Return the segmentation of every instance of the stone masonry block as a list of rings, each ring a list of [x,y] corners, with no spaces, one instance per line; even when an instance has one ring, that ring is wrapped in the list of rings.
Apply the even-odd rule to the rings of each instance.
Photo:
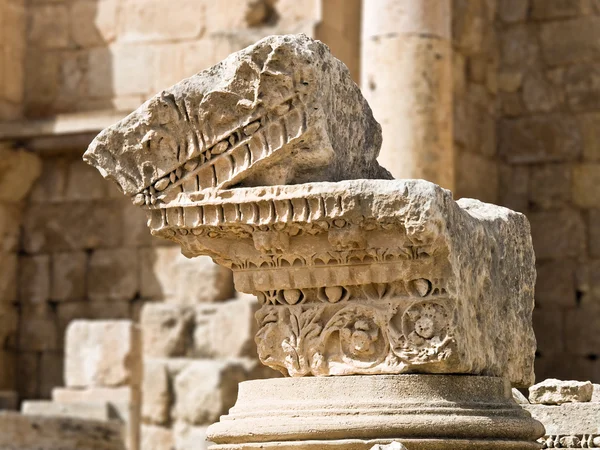
[[[565,258],[559,259],[551,259],[544,261],[540,261],[536,264],[537,274],[535,293],[536,301],[542,308],[552,307],[573,308],[576,304],[576,273],[577,265],[573,259]]]
[[[21,302],[33,304],[36,303],[42,303],[49,299],[50,295],[50,259],[48,255],[38,255],[40,256],[24,257],[20,258],[19,277],[19,297]]]
[[[56,388],[52,390],[52,400],[57,403],[63,404],[100,403],[105,402],[109,404],[111,417],[128,423],[131,414],[131,410],[139,407],[140,403],[139,392],[131,387],[119,387],[117,388],[86,388],[82,389],[70,388]]]
[[[118,0],[112,0],[97,2],[90,2],[86,0],[78,0],[71,3],[69,21],[71,28],[72,37],[75,43],[82,47],[102,46],[109,42],[113,41],[116,37],[117,17],[119,2]]]
[[[583,208],[595,208],[600,206],[600,163],[589,163],[587,164],[576,165],[573,169],[573,199],[575,204]]]
[[[524,405],[525,409],[536,419],[544,424],[546,431],[546,435],[570,436],[574,435],[579,436],[591,434],[596,436],[600,431],[600,426],[598,420],[600,413],[600,403],[586,402],[588,403],[567,403],[560,406],[534,405],[536,404]],[[590,447],[594,448],[600,445],[600,440],[594,440]],[[570,448],[583,448],[573,446]]]
[[[593,386],[591,382],[582,382],[570,380],[566,381],[555,379],[547,379],[542,382],[534,385],[529,388],[529,403],[536,404],[556,405],[558,404],[578,402],[590,402],[593,394]]]
[[[20,350],[35,351],[44,351],[59,350],[59,345],[58,328],[55,311],[47,303],[35,305],[22,305],[20,310],[21,318],[27,318],[19,321],[18,341],[18,347]]]
[[[212,22],[220,17],[227,17],[240,8],[219,9],[217,14],[210,16],[205,11],[206,5],[214,2],[191,0],[180,0],[176,9],[172,9],[166,4],[160,0],[132,0],[123,5],[120,15],[119,41],[126,42],[154,42],[180,40],[189,40],[199,37],[205,30],[205,23],[209,17],[208,22]],[[227,28],[221,28],[217,31],[221,31]],[[222,13],[227,10],[227,14]],[[168,20],[164,20],[167,15]]]
[[[567,95],[567,101],[571,109],[576,112],[593,111],[597,110],[600,99],[600,64],[585,64],[583,65],[573,65],[568,68],[565,75],[565,88]]]
[[[542,51],[545,60],[550,66],[561,65],[584,61],[590,61],[597,60],[600,56],[600,17],[594,16],[558,21],[553,21],[542,24],[540,32],[540,39]]]
[[[172,430],[169,428],[151,425],[141,425],[141,450],[171,450],[175,449]]]
[[[501,120],[499,127],[499,154],[510,163],[525,163],[552,162],[576,160],[582,152],[582,139],[577,122],[573,117],[557,115],[544,115],[522,118]]]
[[[589,237],[588,235],[589,250],[592,257],[596,258],[600,258],[600,209],[591,209],[588,214],[588,227]]]
[[[600,113],[595,112],[591,113],[582,114],[578,116],[581,125],[584,148],[583,152],[584,156],[584,160],[594,162],[600,162]]]
[[[0,167],[0,200],[8,202],[19,202],[25,198],[34,182],[40,174],[42,166],[40,158],[34,154],[23,150],[16,150],[0,148],[0,154],[1,158]]]
[[[177,422],[173,427],[173,435],[175,443],[175,448],[178,450],[208,450],[210,443],[207,439],[207,432],[208,426],[193,426],[184,422]]]
[[[20,449],[31,450],[36,449],[57,450],[125,450],[122,425],[114,422],[101,422],[69,417],[43,417],[24,415],[13,413],[2,415],[0,423],[0,448],[7,449]]]
[[[0,301],[3,303],[17,301],[18,291],[17,272],[18,262],[18,258],[17,254],[0,252],[0,258],[2,258],[3,264],[3,269],[0,273]]]
[[[85,289],[85,282],[88,259],[86,252],[78,251],[80,252],[67,252],[53,253],[51,263],[51,288],[50,299],[59,301],[79,299],[83,299],[86,294]]]
[[[142,390],[142,396],[143,400],[142,409],[142,419],[146,424],[163,425],[168,425],[170,418],[171,398],[169,382],[169,378],[165,361],[156,359],[145,358],[144,363]]]
[[[575,355],[586,356],[598,356],[600,347],[600,333],[590,332],[590,330],[596,330],[600,325],[600,307],[594,303],[590,305],[567,311],[566,314],[565,331],[566,347],[567,351]]]
[[[175,400],[174,415],[176,419],[192,425],[203,425],[215,422],[232,407],[237,396],[237,384],[245,379],[245,370],[242,364],[235,361],[194,360],[176,376],[174,383],[174,390]]]
[[[0,410],[17,410],[19,402],[18,399],[18,395],[16,391],[0,391]]]
[[[68,10],[65,4],[47,4],[35,5],[30,12],[30,24],[28,28],[28,42],[33,45],[45,48],[63,48],[67,46],[69,42]]]
[[[145,298],[166,299],[170,302],[183,305],[193,305],[197,303],[219,301],[233,297],[234,291],[231,271],[215,264],[209,257],[200,257],[189,259],[182,255],[179,248],[170,246],[141,250],[140,260],[141,268],[141,296]]]
[[[138,327],[130,321],[85,321],[80,320],[72,322],[68,327],[66,335],[65,378],[66,387],[114,387],[128,385],[139,385],[140,379],[140,360],[141,356],[140,339]]]
[[[90,170],[89,166],[79,159],[74,159],[69,161],[66,190],[65,195],[67,200],[93,200],[102,199],[108,197],[108,192],[109,185],[106,184],[103,179],[97,171]]]
[[[15,203],[0,201],[0,251],[5,252],[11,252],[16,251],[19,244],[21,215],[21,204]]]
[[[585,249],[585,226],[581,214],[575,210],[561,210],[557,212],[553,211],[531,213],[528,218],[530,219],[533,242],[536,255],[536,259],[541,260],[547,258],[563,258],[571,256],[575,257],[581,255]]]
[[[129,300],[134,298],[139,289],[138,274],[138,264],[137,251],[134,249],[117,249],[113,250],[98,250],[94,251],[90,259],[88,278],[88,295],[91,300]]]
[[[563,337],[564,335],[564,312],[559,309],[547,309],[549,308],[541,309],[536,307],[533,312],[533,321],[534,329],[536,333],[537,351],[543,355],[552,357],[552,355],[563,352],[565,345]]]
[[[81,202],[67,202],[59,204],[32,204],[27,207],[24,217],[23,241],[25,252],[31,253],[80,250],[102,247],[115,247],[121,243],[122,227],[120,208],[115,206],[115,201],[108,201]]]
[[[30,400],[24,402],[21,406],[21,412],[26,415],[65,417],[76,417],[94,420],[100,420],[105,421],[111,418],[108,404],[104,402],[90,403],[77,403],[63,404],[50,401],[38,400]]]
[[[532,18],[540,20],[559,19],[569,18],[577,16],[584,12],[584,8],[585,0],[572,0],[568,1],[560,0],[532,0],[531,13]],[[520,3],[527,5],[528,2],[521,1]]]
[[[533,166],[531,170],[530,199],[533,206],[542,209],[558,208],[567,206],[571,199],[571,171],[569,166],[565,164],[545,164],[547,165]]]
[[[191,344],[191,338],[193,323],[193,312],[184,307],[159,303],[146,303],[143,307],[140,320],[143,338],[143,351],[145,355],[155,357],[170,357],[185,356]]]
[[[256,357],[256,347],[254,341],[254,337],[258,329],[257,323],[254,316],[260,305],[253,296],[244,296],[241,298],[213,306],[202,306],[196,307],[196,312],[194,336],[194,356],[199,357],[227,358],[236,357]]]
[[[51,352],[43,352],[40,357],[39,366],[40,364],[39,385],[39,389],[40,397],[45,399],[51,397],[51,392],[54,387],[64,385],[63,376],[64,378],[64,356],[62,351],[53,351]]]

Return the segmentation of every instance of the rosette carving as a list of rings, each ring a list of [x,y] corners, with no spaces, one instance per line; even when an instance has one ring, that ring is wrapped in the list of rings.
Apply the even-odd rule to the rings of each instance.
[[[403,360],[409,361],[414,364],[426,363],[443,360],[450,356],[454,339],[450,333],[451,320],[450,313],[445,305],[437,302],[416,302],[406,309],[403,313],[399,312],[394,315],[390,322],[390,340],[394,353]]]
[[[324,353],[329,361],[329,374],[336,374],[340,370],[342,375],[349,370],[343,368],[348,365],[358,371],[373,368],[384,361],[389,351],[389,345],[387,336],[375,309],[355,305],[342,308],[329,321],[323,331],[323,344],[325,349]],[[336,370],[336,361],[344,363]]]

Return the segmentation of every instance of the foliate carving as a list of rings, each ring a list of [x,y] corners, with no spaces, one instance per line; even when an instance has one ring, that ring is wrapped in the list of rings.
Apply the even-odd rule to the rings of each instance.
[[[271,36],[155,96],[121,122],[100,133],[83,158],[119,184],[123,192],[148,211],[150,232],[178,243],[187,257],[207,255],[233,271],[237,290],[257,295],[263,306],[258,315],[261,327],[257,339],[261,360],[289,375],[317,375],[418,372],[483,374],[509,378],[516,386],[526,386],[532,381],[535,340],[531,326],[535,272],[529,227],[523,215],[465,198],[455,203],[449,191],[421,180],[395,180],[375,162],[381,141],[380,129],[362,95],[342,63],[332,57],[325,45],[302,36]]]
[[[103,131],[93,142],[83,158],[100,169],[104,175],[115,180],[137,205],[155,208],[176,199],[179,194],[210,190],[222,190],[236,186],[280,185],[313,181],[371,178],[390,179],[391,175],[377,164],[376,159],[381,143],[381,130],[365,100],[344,65],[333,57],[325,45],[303,35],[293,36],[272,36],[232,55],[220,63],[181,82],[155,96],[118,124]]]
[[[549,448],[600,448],[600,435],[596,434],[581,434],[579,435],[552,435],[541,438],[538,441],[544,449]]]
[[[290,376],[317,375],[336,375],[356,373],[395,373],[418,371],[423,365],[438,362],[452,363],[452,359],[456,357],[452,325],[449,315],[454,308],[447,298],[434,302],[415,301],[408,298],[396,297],[375,304],[367,299],[340,302],[343,291],[336,288],[330,290],[329,298],[322,288],[318,293],[326,298],[319,304],[300,303],[306,300],[305,292],[285,290],[276,295],[270,294],[271,301],[277,300],[278,306],[263,306],[257,315],[260,328],[256,338],[260,358],[263,363]],[[396,321],[398,316],[403,317],[402,327],[398,328]],[[267,293],[260,294],[267,299]],[[373,285],[367,289],[377,289]]]

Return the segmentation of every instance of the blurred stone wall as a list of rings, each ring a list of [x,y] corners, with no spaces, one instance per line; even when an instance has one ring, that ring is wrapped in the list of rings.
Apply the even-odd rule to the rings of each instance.
[[[536,308],[534,312],[534,325],[538,342],[537,379],[549,377],[600,381],[600,335],[594,331],[600,326],[600,62],[600,2],[593,0],[506,0],[500,3],[496,22],[499,49],[497,130],[499,170],[499,199],[502,204],[527,214],[530,221],[537,260]]]

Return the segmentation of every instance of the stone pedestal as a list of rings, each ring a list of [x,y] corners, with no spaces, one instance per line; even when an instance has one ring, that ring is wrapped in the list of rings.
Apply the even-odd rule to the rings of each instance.
[[[522,214],[474,200],[454,201],[450,192],[424,180],[394,180],[376,161],[381,143],[380,128],[346,68],[320,43],[301,36],[273,36],[230,56],[220,64],[160,93],[118,124],[101,132],[83,157],[148,212],[151,233],[177,242],[187,257],[206,255],[233,271],[236,290],[257,296],[262,306],[256,315],[259,327],[256,338],[260,361],[290,377],[333,376],[242,383],[238,405],[209,433],[218,450],[236,450],[261,448],[361,450],[396,440],[410,450],[454,449],[534,449],[544,429],[511,400],[510,389],[501,380],[520,388],[532,384],[535,339],[531,324],[535,276],[533,248],[527,220]]]
[[[490,377],[446,375],[380,375],[374,376],[320,377],[287,378],[241,382],[237,403],[230,412],[208,430],[209,439],[216,443],[211,450],[242,450],[267,449],[290,450],[370,450],[375,444],[388,444],[396,440],[411,450],[474,449],[481,450],[509,449],[520,450],[541,448],[535,441],[544,431],[542,426],[513,401],[510,386],[500,378]]]

